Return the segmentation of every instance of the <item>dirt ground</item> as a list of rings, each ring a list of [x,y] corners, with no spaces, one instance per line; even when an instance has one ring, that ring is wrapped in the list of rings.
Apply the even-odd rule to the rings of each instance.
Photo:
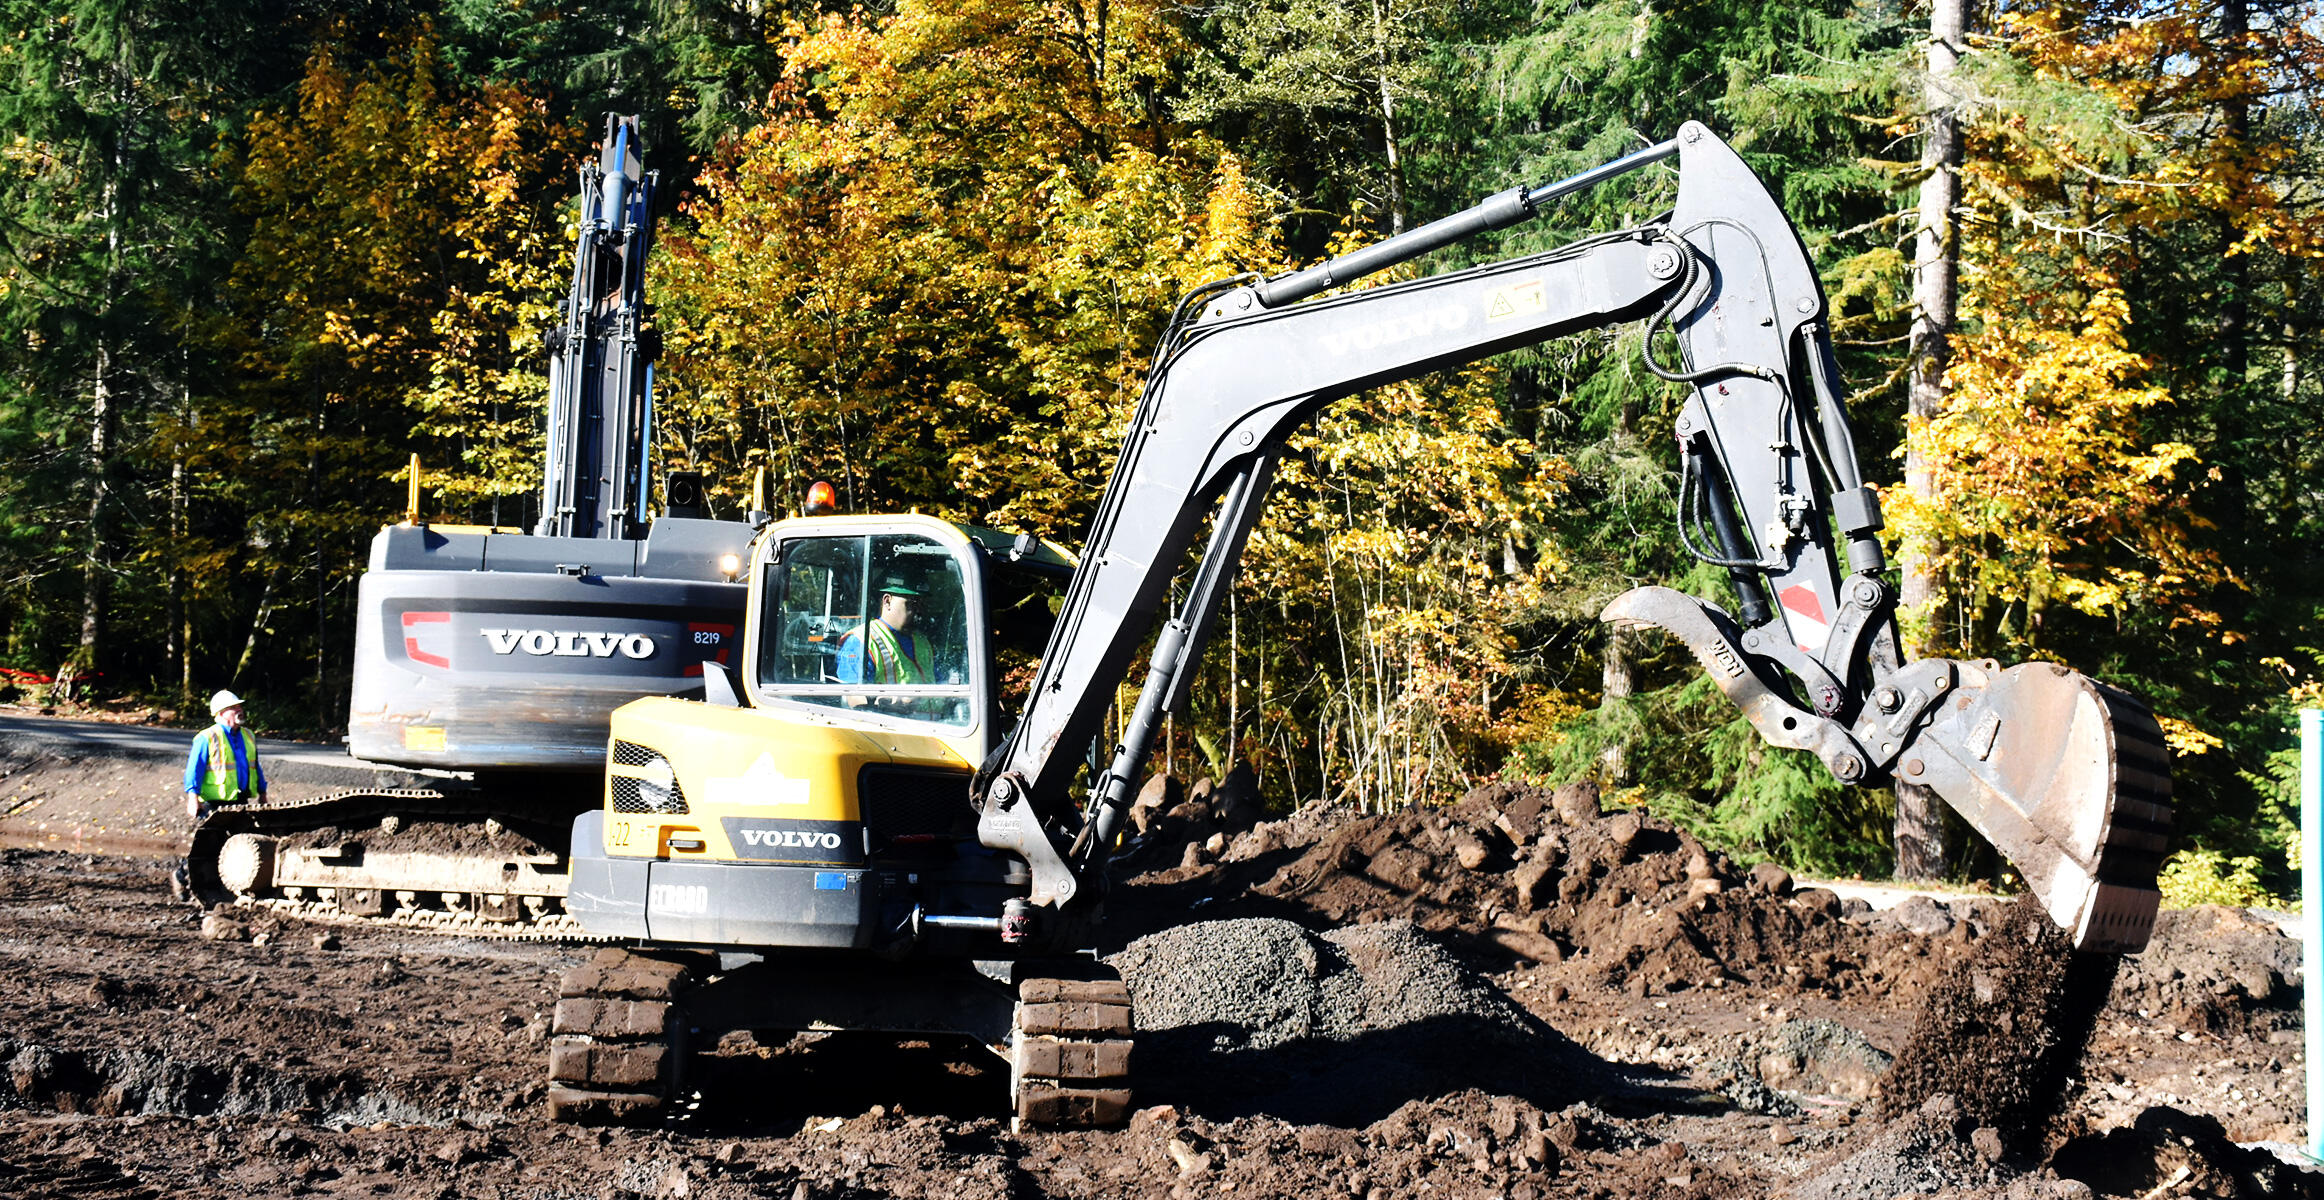
[[[1642,813],[1599,811],[1594,791],[1488,788],[1456,807],[1368,818],[1316,808],[1256,826],[1247,794],[1152,790],[1114,904],[1112,955],[1139,1001],[1141,1112],[1121,1131],[1013,1134],[1001,1119],[1006,1071],[980,1049],[832,1036],[762,1045],[735,1034],[702,1060],[699,1102],[656,1130],[578,1130],[545,1120],[544,1045],[556,977],[589,949],[385,931],[213,922],[169,900],[156,847],[174,835],[164,815],[122,820],[150,797],[167,813],[177,764],[124,754],[89,757],[0,743],[0,809],[42,813],[50,828],[0,853],[0,1196],[837,1197],[1483,1197],[2324,1196],[2324,1175],[2293,1168],[2262,1146],[2302,1137],[2298,946],[2265,920],[2223,908],[2168,914],[2149,953],[2124,963],[2055,1119],[2018,1136],[1973,1071],[1947,1092],[1943,1072],[1911,1067],[1914,1103],[1882,1107],[1893,1061],[1931,1005],[2004,1056],[2017,1044],[2011,962],[2042,956],[1998,901],[1914,901],[1876,914],[1764,867],[1746,871]]]

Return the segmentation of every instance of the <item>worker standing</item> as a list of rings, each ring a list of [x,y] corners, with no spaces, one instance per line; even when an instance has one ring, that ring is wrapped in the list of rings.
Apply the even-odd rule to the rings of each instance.
[[[243,701],[230,690],[221,690],[213,695],[210,706],[215,722],[194,739],[188,757],[183,784],[187,817],[198,825],[217,806],[264,800],[267,788],[254,737],[242,729]],[[182,857],[169,873],[172,895],[181,901],[191,897],[189,862]]]
[[[268,789],[253,737],[242,729],[243,701],[231,691],[221,690],[212,697],[210,708],[216,721],[193,741],[183,781],[188,816],[198,821],[208,818],[210,808],[255,800],[263,802]]]

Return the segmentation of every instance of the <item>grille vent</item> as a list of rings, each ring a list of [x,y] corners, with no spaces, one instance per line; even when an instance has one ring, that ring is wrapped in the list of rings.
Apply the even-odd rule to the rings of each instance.
[[[974,831],[974,814],[967,798],[971,776],[968,772],[877,765],[865,767],[858,776],[859,809],[868,831],[876,840],[885,841],[908,835],[966,836]]]
[[[651,768],[657,764],[670,773],[666,797],[660,797],[648,791],[646,782],[634,776],[615,774],[609,776],[609,785],[615,811],[619,813],[680,815],[689,813],[690,809],[673,771],[662,756],[648,748],[618,739],[615,744],[615,762],[620,765]]]

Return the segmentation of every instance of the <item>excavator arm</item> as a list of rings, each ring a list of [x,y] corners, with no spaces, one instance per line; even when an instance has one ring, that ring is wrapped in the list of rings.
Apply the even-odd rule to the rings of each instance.
[[[535,533],[546,536],[633,539],[643,535],[650,470],[645,458],[651,446],[654,338],[646,329],[645,269],[652,248],[654,194],[659,172],[643,170],[637,117],[608,115],[598,163],[581,168],[580,225],[569,289],[557,324],[546,331],[549,382],[548,431],[541,516]]]
[[[976,776],[980,841],[1026,859],[1032,890],[1003,933],[1027,942],[1068,935],[1094,910],[1105,864],[1160,718],[1181,704],[1287,438],[1334,401],[1359,391],[1583,330],[1646,318],[1675,335],[1677,361],[1658,361],[1649,329],[1646,366],[1696,389],[1675,422],[1683,463],[1682,537],[1692,553],[1727,570],[1741,603],[1737,615],[1668,588],[1637,588],[1608,606],[1605,619],[1660,626],[1683,640],[1767,742],[1812,752],[1845,784],[1926,783],[1999,848],[2081,949],[2142,949],[2159,899],[2153,885],[2170,823],[2168,758],[2151,714],[2133,698],[2057,666],[1901,660],[1881,547],[1878,497],[1861,476],[1833,362],[1820,283],[1796,231],[1748,165],[1703,126],[1689,122],[1675,139],[1564,182],[1504,192],[1467,211],[1299,273],[1224,281],[1191,294],[1167,329],[1020,724]],[[1431,250],[1522,221],[1556,198],[1675,156],[1679,199],[1665,218],[1549,252],[1323,300],[1314,294]],[[1154,640],[1138,705],[1082,795],[1075,795],[1086,748],[1149,633]],[[1205,539],[1184,601],[1166,612],[1170,583],[1199,537]]]

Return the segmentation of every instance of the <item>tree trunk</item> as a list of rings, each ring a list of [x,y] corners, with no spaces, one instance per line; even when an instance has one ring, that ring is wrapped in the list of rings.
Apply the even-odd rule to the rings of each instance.
[[[2284,328],[2285,341],[2281,353],[2281,369],[2279,381],[2279,399],[2286,404],[2292,404],[2296,399],[2302,379],[2301,361],[2299,355],[2298,330],[2288,322]]]
[[[121,254],[121,180],[124,156],[120,138],[116,136],[100,202],[106,230],[106,262],[92,375],[88,469],[91,487],[87,516],[80,632],[74,660],[82,673],[100,673],[108,590],[111,455],[116,413],[113,370],[114,332],[110,325],[120,290]]]
[[[1945,402],[1944,380],[1956,316],[1958,253],[1954,211],[1958,203],[1962,146],[1953,81],[1965,33],[1965,0],[1933,0],[1924,102],[1927,112],[1922,161],[1925,175],[1920,188],[1914,288],[1917,309],[1911,332],[1911,361],[1908,406],[1915,423],[1931,421],[1941,413]],[[1945,853],[1940,802],[1924,785],[1898,782],[1895,828],[1896,876],[1910,880],[1933,879],[1945,873]],[[1906,646],[1907,659],[1933,654],[1943,601],[1930,547],[1909,548],[1900,556],[1901,606],[1920,615],[1928,632]],[[1923,503],[1936,503],[1933,471],[1915,443],[1908,442],[1905,473],[1907,490]]]
[[[275,585],[281,568],[269,568],[265,576],[259,601],[243,648],[227,684],[229,688],[239,687],[254,660],[260,638],[273,614]]]
[[[1386,187],[1391,234],[1400,234],[1405,230],[1408,217],[1392,78],[1392,40],[1389,29],[1388,0],[1373,0],[1372,7],[1375,40],[1376,70],[1386,171]]]
[[[2217,508],[2221,545],[2247,545],[2252,533],[2252,481],[2258,447],[2253,443],[2252,396],[2248,387],[2252,336],[2250,255],[2237,252],[2245,231],[2230,205],[2216,211],[2215,253],[2218,275],[2216,352],[2224,391],[2217,409],[2222,415],[2219,450],[2213,461],[2224,503]],[[2222,116],[2233,162],[2246,162],[2252,134],[2251,105],[2238,93],[2230,93],[2222,102]],[[2250,15],[2245,0],[2224,0],[2219,9],[2218,43],[2229,57],[2243,52],[2250,35]],[[2231,620],[2244,605],[2231,588],[2226,596]]]
[[[111,343],[105,334],[98,335],[93,375],[88,463],[91,485],[84,553],[82,608],[78,647],[74,660],[84,674],[98,671],[108,590],[107,563],[109,556],[110,481],[109,474],[114,413]]]
[[[1611,624],[1607,627],[1602,669],[1602,703],[1626,699],[1633,694],[1634,686],[1631,655],[1632,638],[1620,624]],[[1626,743],[1618,740],[1610,742],[1601,752],[1600,761],[1606,782],[1610,785],[1618,785],[1626,781]]]
[[[193,696],[190,648],[191,632],[191,608],[184,557],[188,528],[184,453],[181,447],[172,457],[169,492],[170,563],[165,586],[168,598],[166,616],[169,661],[176,666],[178,689],[181,698],[189,700]]]

